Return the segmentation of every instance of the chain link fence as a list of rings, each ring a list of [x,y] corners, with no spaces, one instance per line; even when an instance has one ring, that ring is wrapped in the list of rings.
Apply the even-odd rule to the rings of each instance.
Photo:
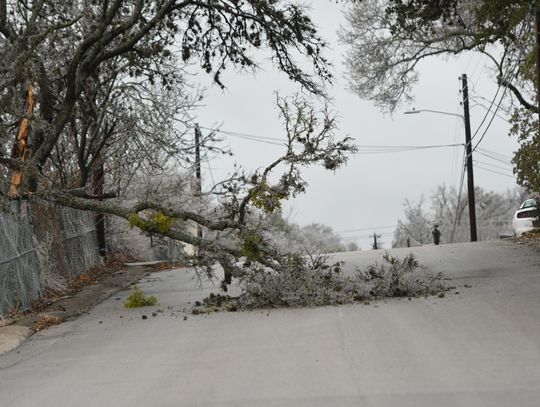
[[[34,299],[38,298],[41,292],[39,268],[39,262],[33,239],[33,232],[30,220],[26,212],[17,210],[16,204],[14,204],[11,213],[0,213],[0,319],[11,309],[19,308],[28,309]]]
[[[101,263],[101,257],[99,254],[95,225],[94,214],[91,212],[78,210],[70,208],[62,208],[62,229],[63,245],[65,260],[69,268],[70,277],[76,277],[93,267]]]
[[[5,317],[10,310],[26,310],[30,308],[33,301],[39,298],[46,289],[52,287],[57,288],[70,278],[76,277],[93,267],[101,264],[96,237],[93,213],[67,208],[61,208],[50,205],[38,204],[31,205],[26,202],[13,202],[11,210],[7,212],[0,212],[0,319]]]

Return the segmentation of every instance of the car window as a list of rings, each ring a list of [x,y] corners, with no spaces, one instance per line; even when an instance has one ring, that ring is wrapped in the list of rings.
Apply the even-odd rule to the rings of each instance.
[[[536,205],[536,201],[533,199],[527,199],[529,200],[525,200],[521,206],[520,209],[532,207],[535,207]]]

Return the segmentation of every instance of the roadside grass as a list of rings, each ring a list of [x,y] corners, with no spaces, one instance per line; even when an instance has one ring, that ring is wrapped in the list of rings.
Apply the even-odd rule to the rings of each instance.
[[[61,324],[64,320],[63,318],[57,316],[41,313],[43,314],[39,314],[37,318],[32,327],[35,332],[37,332],[52,326]]]

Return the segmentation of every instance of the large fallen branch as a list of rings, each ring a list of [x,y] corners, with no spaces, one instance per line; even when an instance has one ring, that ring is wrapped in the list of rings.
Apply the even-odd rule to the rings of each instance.
[[[79,189],[63,191],[49,189],[25,195],[30,199],[44,201],[67,207],[111,215],[125,219],[132,226],[146,232],[163,236],[197,247],[197,253],[188,259],[192,264],[205,267],[210,275],[213,264],[218,263],[225,269],[225,283],[230,283],[232,276],[241,276],[245,271],[245,267],[260,267],[281,271],[290,269],[290,259],[275,246],[264,233],[263,226],[257,219],[273,212],[281,207],[282,201],[303,192],[308,184],[301,178],[301,167],[313,165],[320,165],[327,169],[334,170],[345,164],[349,153],[356,151],[349,137],[335,141],[333,134],[335,123],[327,108],[318,113],[306,102],[299,98],[282,99],[278,97],[277,101],[285,126],[287,137],[285,153],[263,169],[247,177],[232,178],[230,183],[223,184],[224,192],[221,196],[219,205],[209,214],[177,207],[146,199],[129,205],[120,199],[101,200],[86,194]],[[207,229],[206,238],[190,232],[193,225]],[[281,169],[281,175],[274,173]],[[245,260],[240,266],[240,259]]]

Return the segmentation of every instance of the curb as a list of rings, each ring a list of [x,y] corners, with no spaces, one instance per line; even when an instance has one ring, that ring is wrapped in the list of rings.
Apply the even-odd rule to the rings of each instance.
[[[135,268],[129,267],[117,272],[94,284],[83,287],[80,291],[71,296],[59,300],[44,309],[40,312],[24,317],[9,325],[5,326],[0,326],[0,356],[14,350],[24,343],[27,339],[35,333],[33,328],[40,315],[44,314],[50,316],[57,317],[64,321],[74,319],[115,294],[137,281],[150,274],[153,270],[147,267]]]
[[[15,349],[21,345],[25,340],[31,336],[34,332],[33,330],[25,326],[15,325],[11,325],[0,328],[0,355],[7,353]]]

